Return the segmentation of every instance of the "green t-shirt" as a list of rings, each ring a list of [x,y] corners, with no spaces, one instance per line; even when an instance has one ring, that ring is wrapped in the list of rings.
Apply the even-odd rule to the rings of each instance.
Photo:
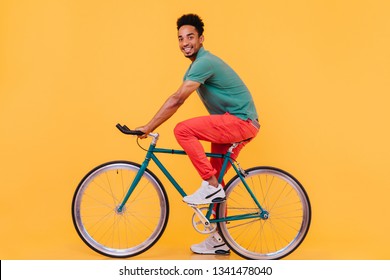
[[[193,61],[185,74],[184,79],[201,83],[200,87],[198,88],[197,92],[209,113],[212,114],[222,114],[229,113],[245,120],[249,119],[256,120],[258,116],[252,97],[247,87],[233,69],[222,60],[201,47],[194,62]]]

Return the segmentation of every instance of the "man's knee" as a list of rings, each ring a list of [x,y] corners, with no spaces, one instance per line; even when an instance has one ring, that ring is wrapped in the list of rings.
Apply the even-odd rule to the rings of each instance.
[[[181,122],[177,124],[174,129],[174,134],[176,138],[177,139],[183,136],[184,135],[185,135],[186,126],[182,123],[184,122]]]

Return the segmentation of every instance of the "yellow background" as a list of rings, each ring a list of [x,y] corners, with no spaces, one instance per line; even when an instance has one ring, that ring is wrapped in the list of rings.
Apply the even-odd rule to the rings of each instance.
[[[294,174],[305,187],[311,199],[313,213],[312,226],[305,242],[287,259],[390,259],[390,178],[389,174],[390,154],[389,111],[390,97],[390,2],[385,0],[323,0],[265,1],[251,0],[213,1],[57,0],[1,0],[0,5],[0,179],[1,187],[0,210],[0,259],[105,259],[85,246],[76,234],[71,221],[71,202],[74,190],[84,174],[100,163],[117,159],[141,161],[143,153],[135,144],[135,139],[121,134],[114,127],[118,121],[132,127],[145,124],[168,96],[176,90],[189,63],[178,49],[175,24],[178,17],[187,12],[199,13],[205,22],[205,48],[220,56],[236,70],[251,90],[259,110],[262,126],[261,133],[240,155],[241,166],[266,165],[277,166]],[[191,211],[163,179],[170,195],[171,215],[165,236],[150,250],[137,259],[197,259],[188,250],[189,245],[204,238],[191,227]],[[195,93],[173,118],[157,130],[161,135],[160,146],[178,148],[172,132],[175,123],[182,119],[206,113]],[[186,158],[163,156],[162,160],[189,192],[199,187],[199,179]]]

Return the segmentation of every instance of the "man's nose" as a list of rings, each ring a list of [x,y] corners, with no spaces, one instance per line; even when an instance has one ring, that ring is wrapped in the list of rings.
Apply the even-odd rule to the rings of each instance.
[[[182,41],[183,46],[187,46],[189,44],[189,40],[187,39],[183,39],[183,43]]]

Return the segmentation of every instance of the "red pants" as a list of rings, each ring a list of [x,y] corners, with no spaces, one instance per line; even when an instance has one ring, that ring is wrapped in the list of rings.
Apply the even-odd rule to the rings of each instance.
[[[178,123],[174,130],[174,133],[178,142],[187,154],[196,169],[203,180],[207,180],[214,175],[218,178],[222,167],[223,162],[223,158],[211,158],[209,161],[205,154],[205,150],[199,140],[211,142],[211,153],[226,153],[232,143],[254,138],[258,132],[258,128],[253,124],[251,120],[245,121],[227,113],[223,115],[213,115],[194,118]],[[249,141],[245,141],[233,150],[232,158],[236,159],[240,151]]]

